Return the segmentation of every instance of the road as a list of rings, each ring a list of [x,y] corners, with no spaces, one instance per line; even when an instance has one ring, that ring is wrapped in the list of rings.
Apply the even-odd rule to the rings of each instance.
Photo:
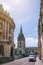
[[[24,58],[21,59],[15,60],[12,62],[10,62],[2,65],[35,65],[35,62],[30,62],[28,61],[28,57]]]

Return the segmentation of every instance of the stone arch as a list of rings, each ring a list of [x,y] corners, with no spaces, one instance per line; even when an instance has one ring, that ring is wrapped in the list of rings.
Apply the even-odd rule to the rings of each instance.
[[[0,56],[4,56],[4,49],[3,45],[0,45]]]
[[[13,57],[13,47],[11,47],[11,57]]]

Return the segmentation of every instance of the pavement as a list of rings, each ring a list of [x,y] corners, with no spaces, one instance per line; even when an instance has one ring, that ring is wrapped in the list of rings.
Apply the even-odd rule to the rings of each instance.
[[[15,60],[12,62],[6,63],[1,65],[43,65],[43,64],[39,58],[39,57],[36,58],[36,62],[29,62],[29,61],[28,57],[26,57],[21,59]]]
[[[35,65],[43,65],[43,63],[39,58],[38,56],[36,59]]]
[[[36,63],[32,62],[29,62],[29,61],[28,57],[26,57],[21,59],[15,60],[12,62],[10,62],[2,65],[34,65]]]

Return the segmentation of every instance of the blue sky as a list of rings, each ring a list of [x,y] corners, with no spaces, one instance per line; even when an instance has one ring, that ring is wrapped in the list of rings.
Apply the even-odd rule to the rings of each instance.
[[[17,46],[17,39],[20,29],[21,24],[22,25],[23,33],[25,37],[25,39],[26,43],[25,41],[26,47],[33,46],[37,46],[38,38],[38,23],[40,11],[40,0],[0,0],[0,3],[3,4],[4,9],[8,11],[10,15],[13,19],[15,23],[16,27],[14,33],[14,40],[16,48]]]

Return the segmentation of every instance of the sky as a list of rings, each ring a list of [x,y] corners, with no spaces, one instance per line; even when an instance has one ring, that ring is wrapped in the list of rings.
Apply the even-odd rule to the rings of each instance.
[[[20,26],[22,25],[23,32],[25,39],[25,43],[26,47],[30,47],[28,46],[33,47],[35,46],[36,48],[38,45],[38,24],[40,11],[40,0],[0,0],[0,4],[2,4],[4,8],[5,11],[6,9],[8,13],[9,12],[10,15],[13,19],[16,26],[14,32],[14,39],[15,47],[17,47],[17,38],[20,31]]]

